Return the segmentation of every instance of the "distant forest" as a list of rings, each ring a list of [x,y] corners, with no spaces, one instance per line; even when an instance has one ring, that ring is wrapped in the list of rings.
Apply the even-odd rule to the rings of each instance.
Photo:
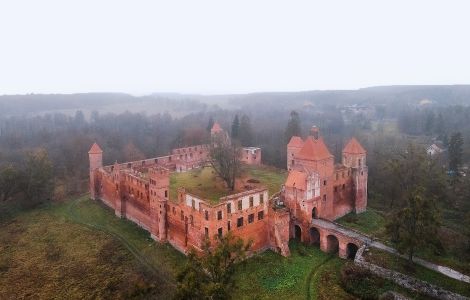
[[[343,145],[352,135],[357,136],[367,149],[371,179],[380,177],[382,152],[405,148],[410,139],[424,147],[437,140],[447,143],[452,133],[461,132],[464,141],[463,154],[464,166],[470,161],[470,86],[390,86],[347,91],[311,91],[287,93],[259,93],[239,95],[216,95],[210,96],[170,94],[156,94],[139,97],[123,94],[108,93],[0,96],[0,167],[11,166],[22,167],[28,153],[40,150],[46,153],[51,163],[56,197],[85,192],[87,188],[88,166],[87,152],[92,142],[98,142],[104,151],[104,163],[108,164],[168,154],[172,148],[208,142],[207,128],[210,118],[217,121],[229,132],[236,114],[246,123],[250,145],[262,147],[263,163],[285,169],[286,159],[286,145],[290,137],[286,135],[287,125],[292,111],[296,111],[299,116],[302,136],[306,136],[311,125],[318,125],[332,153],[339,159]]]

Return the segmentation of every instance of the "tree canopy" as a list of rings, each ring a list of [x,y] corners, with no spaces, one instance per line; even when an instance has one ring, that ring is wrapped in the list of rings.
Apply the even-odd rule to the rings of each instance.
[[[217,236],[215,245],[207,238],[203,241],[202,253],[197,253],[193,248],[188,255],[188,262],[183,270],[177,275],[178,285],[176,299],[231,299],[231,291],[234,289],[233,276],[236,264],[240,262],[246,258],[246,254],[253,242],[249,241],[245,243],[241,238],[233,236],[229,231],[225,236]]]

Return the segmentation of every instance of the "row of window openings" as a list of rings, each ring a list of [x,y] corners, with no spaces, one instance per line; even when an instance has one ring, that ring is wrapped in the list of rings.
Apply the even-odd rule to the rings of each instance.
[[[254,207],[254,199],[251,195],[249,198],[249,208]],[[238,200],[237,205],[238,210],[242,210],[243,206],[243,204],[242,200]],[[264,204],[264,194],[260,194],[259,197],[259,201],[260,205]],[[227,213],[231,213],[232,212],[231,203],[227,203]],[[222,211],[219,211],[217,212],[218,220],[222,219]],[[193,198],[192,203],[192,208],[195,209],[195,201]],[[206,211],[206,220],[208,220],[208,211]]]
[[[244,219],[245,218],[241,217],[237,219],[237,228],[239,228],[243,226],[244,224]],[[254,214],[250,214],[248,217],[248,223],[250,224],[254,222]],[[259,213],[258,211],[258,220],[263,220],[264,218],[264,211],[260,211]],[[218,228],[218,235],[221,236],[222,236],[223,232],[223,229],[222,228]],[[229,220],[227,223],[227,230],[230,231],[231,229],[231,223]],[[208,236],[209,236],[209,230],[206,226],[205,228],[205,235]]]
[[[198,146],[195,146],[195,148],[194,146],[192,150],[191,147],[179,149],[176,149],[176,153],[179,154],[181,150],[184,154],[186,151],[187,150],[191,152],[192,151],[197,151]],[[201,147],[202,149],[202,146]]]

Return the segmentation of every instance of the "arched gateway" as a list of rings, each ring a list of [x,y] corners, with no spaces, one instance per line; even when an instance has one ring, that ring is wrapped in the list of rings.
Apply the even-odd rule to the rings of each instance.
[[[300,241],[302,241],[302,231],[299,225],[295,225],[294,228],[294,236],[295,240]]]

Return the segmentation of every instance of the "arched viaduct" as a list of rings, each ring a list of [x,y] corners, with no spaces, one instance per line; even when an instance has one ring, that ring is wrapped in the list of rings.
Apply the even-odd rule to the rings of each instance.
[[[364,235],[346,228],[336,223],[320,219],[312,219],[311,223],[308,226],[294,222],[293,231],[293,237],[305,243],[319,246],[322,251],[329,253],[338,253],[339,257],[344,258],[354,259],[357,251],[360,247],[369,241],[368,237]]]

